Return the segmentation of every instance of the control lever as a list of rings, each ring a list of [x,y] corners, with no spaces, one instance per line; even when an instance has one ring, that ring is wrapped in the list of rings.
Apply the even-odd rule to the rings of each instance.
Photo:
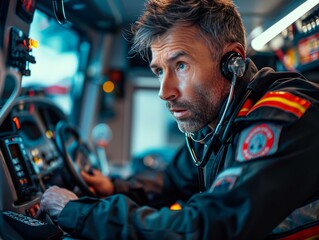
[[[108,125],[104,123],[100,123],[93,128],[92,133],[92,139],[96,149],[97,154],[100,164],[102,174],[106,176],[109,175],[110,172],[108,160],[106,150],[107,147],[112,138],[112,131]]]

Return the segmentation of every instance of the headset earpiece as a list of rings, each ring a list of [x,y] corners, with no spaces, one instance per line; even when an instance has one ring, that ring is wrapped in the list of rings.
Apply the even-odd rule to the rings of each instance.
[[[228,52],[222,57],[220,66],[221,70],[222,73],[225,78],[231,81],[234,74],[238,77],[242,77],[242,76],[245,71],[245,62],[242,58],[240,54],[234,51],[229,51],[231,52]],[[234,67],[235,64],[235,69]]]

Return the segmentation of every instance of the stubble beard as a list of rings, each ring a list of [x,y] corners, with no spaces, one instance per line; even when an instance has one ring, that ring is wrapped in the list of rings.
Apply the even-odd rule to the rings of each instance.
[[[179,130],[184,133],[192,133],[197,131],[209,124],[214,120],[217,114],[215,108],[212,103],[214,102],[206,97],[205,98],[205,94],[199,94],[197,98],[193,102],[186,101],[182,101],[176,102],[178,101],[167,102],[167,107],[173,106],[175,107],[187,109],[191,113],[189,118],[185,119],[175,119],[177,123]]]

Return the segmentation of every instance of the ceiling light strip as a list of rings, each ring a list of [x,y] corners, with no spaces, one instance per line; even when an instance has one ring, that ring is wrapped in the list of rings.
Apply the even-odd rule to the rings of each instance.
[[[270,27],[251,41],[251,45],[253,49],[257,50],[262,50],[265,45],[272,39],[282,32],[282,31],[288,27],[309,11],[319,3],[319,0],[307,0],[302,4],[287,15]]]

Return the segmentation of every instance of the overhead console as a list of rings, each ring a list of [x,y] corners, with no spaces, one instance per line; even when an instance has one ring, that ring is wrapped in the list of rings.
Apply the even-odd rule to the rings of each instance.
[[[287,6],[287,10],[282,12],[282,18],[275,23],[263,32],[256,35],[254,39],[252,39],[251,44],[252,48],[257,51],[273,51],[276,55],[282,64],[277,70],[287,70],[298,71],[306,75],[310,74],[310,79],[318,82],[319,56],[319,6],[318,1],[294,1],[291,5]]]
[[[36,6],[36,0],[22,0],[16,1],[2,0],[3,3],[0,4],[0,26],[2,30],[0,34],[1,40],[0,42],[3,49],[4,57],[6,66],[11,67],[17,68],[22,75],[26,76],[30,76],[29,64],[32,64],[36,62],[34,56],[32,56],[32,48],[37,47],[38,42],[28,37],[29,29],[32,22]]]

